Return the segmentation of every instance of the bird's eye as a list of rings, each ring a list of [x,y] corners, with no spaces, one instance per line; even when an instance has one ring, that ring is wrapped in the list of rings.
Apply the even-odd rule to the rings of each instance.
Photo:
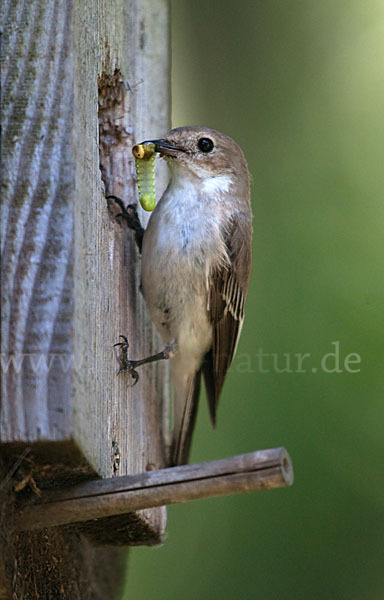
[[[214,148],[214,144],[212,140],[208,138],[200,138],[198,141],[198,147],[202,152],[207,153],[211,152]]]

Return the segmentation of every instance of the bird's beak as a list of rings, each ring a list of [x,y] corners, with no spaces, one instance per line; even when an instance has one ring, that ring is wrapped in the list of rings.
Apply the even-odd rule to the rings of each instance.
[[[181,149],[171,144],[165,139],[156,139],[152,140],[147,140],[141,143],[146,144],[151,143],[155,145],[155,151],[165,156],[175,156]]]

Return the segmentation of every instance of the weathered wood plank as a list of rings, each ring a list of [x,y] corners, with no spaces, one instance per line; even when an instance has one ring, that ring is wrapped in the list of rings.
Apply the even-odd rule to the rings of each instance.
[[[164,466],[167,460],[164,439],[168,397],[167,365],[156,365],[143,369],[139,384],[132,389],[125,374],[117,378],[113,347],[120,334],[127,334],[133,357],[141,357],[159,346],[139,290],[139,257],[132,238],[108,213],[105,191],[115,193],[128,203],[136,198],[130,147],[139,138],[163,134],[169,127],[169,17],[167,0],[119,0],[85,3],[79,0],[25,0],[3,2],[4,38],[2,48],[2,238],[2,398],[0,432],[3,453],[10,456],[28,443],[40,462],[49,463],[55,451],[49,451],[49,442],[62,450],[59,462],[68,466],[81,454],[89,463],[89,470],[107,478]],[[164,531],[166,509],[156,509],[138,514],[147,532],[148,526],[159,541]],[[98,100],[113,99],[115,104],[98,108]],[[111,131],[104,132],[103,125],[113,116]],[[160,186],[165,184],[165,172],[160,175]]]
[[[72,248],[73,217],[72,212],[73,182],[73,166],[72,147],[68,135],[72,130],[73,100],[71,66],[70,4],[63,1],[51,2],[10,2],[4,20],[2,106],[2,271],[2,392],[1,437],[2,442],[20,441],[31,442],[41,439],[61,439],[69,436],[71,429],[71,416],[69,408],[71,396],[70,370],[66,372],[55,363],[49,370],[46,363],[58,352],[71,357],[73,340],[71,334]],[[14,359],[14,367],[8,364]]]
[[[168,391],[165,364],[143,369],[139,383],[132,389],[129,375],[116,376],[112,355],[112,347],[122,333],[129,337],[131,357],[142,357],[162,346],[151,324],[142,297],[138,292],[140,284],[140,263],[133,237],[110,217],[104,195],[115,194],[128,203],[136,196],[132,150],[133,142],[149,133],[158,135],[169,127],[168,5],[164,2],[146,2],[115,3],[112,9],[114,16],[112,28],[108,18],[89,22],[86,30],[81,25],[76,29],[77,37],[75,96],[75,174],[76,184],[75,223],[81,223],[81,228],[75,226],[75,364],[80,366],[76,371],[74,381],[78,419],[75,423],[75,435],[85,453],[104,477],[139,472],[165,465],[163,427]],[[90,77],[88,61],[100,48],[102,52],[97,79]],[[164,526],[164,510],[143,513],[143,519],[153,518],[160,531]],[[81,23],[83,2],[75,5],[74,20]],[[115,451],[120,455],[120,465],[112,464]],[[99,128],[100,153],[94,143]],[[91,109],[99,101],[98,119]],[[165,172],[159,175],[164,186]],[[95,31],[100,38],[95,42]]]

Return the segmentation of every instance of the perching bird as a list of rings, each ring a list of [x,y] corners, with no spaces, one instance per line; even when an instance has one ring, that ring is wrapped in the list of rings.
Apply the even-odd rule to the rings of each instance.
[[[218,402],[226,373],[233,358],[243,323],[245,300],[249,284],[251,261],[252,216],[250,202],[249,177],[246,160],[240,148],[231,138],[213,129],[202,127],[182,127],[171,130],[165,139],[150,140],[155,146],[156,151],[166,158],[171,174],[169,185],[151,215],[142,243],[142,279],[143,293],[152,318],[166,345],[167,351],[162,357],[170,357],[174,405],[174,425],[171,463],[182,464],[187,463],[197,411],[201,377],[204,379],[212,422],[215,426]]]

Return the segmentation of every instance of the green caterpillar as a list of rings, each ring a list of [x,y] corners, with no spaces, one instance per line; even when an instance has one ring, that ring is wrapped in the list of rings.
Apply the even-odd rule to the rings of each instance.
[[[132,150],[135,160],[139,198],[142,208],[147,211],[152,211],[155,207],[156,203],[155,188],[155,159],[156,155],[155,150],[155,144],[150,143],[141,144],[135,145]]]

